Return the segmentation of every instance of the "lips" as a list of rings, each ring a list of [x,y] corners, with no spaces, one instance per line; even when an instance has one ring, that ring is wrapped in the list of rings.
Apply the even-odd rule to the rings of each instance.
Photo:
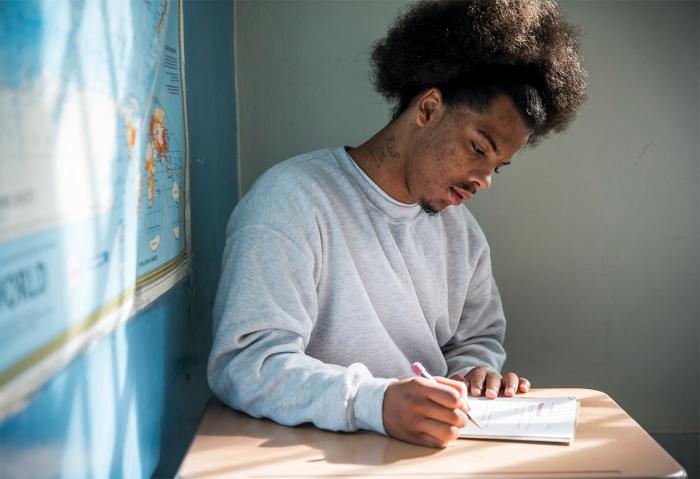
[[[471,199],[473,197],[473,193],[459,188],[450,187],[450,191],[451,201],[454,206],[459,205],[462,201]]]

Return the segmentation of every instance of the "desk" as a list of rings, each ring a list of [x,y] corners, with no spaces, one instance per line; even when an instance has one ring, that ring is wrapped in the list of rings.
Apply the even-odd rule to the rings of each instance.
[[[285,427],[264,419],[255,419],[226,407],[216,399],[210,400],[193,442],[178,472],[180,478],[249,477],[266,478],[353,477],[407,477],[460,478],[469,477],[506,478],[626,478],[687,477],[683,468],[650,437],[630,416],[605,393],[586,389],[540,389],[531,391],[527,396],[576,396],[580,402],[575,440],[572,445],[502,442],[482,440],[458,439],[442,450],[423,447],[402,442],[370,432],[336,433],[319,430],[312,426]]]

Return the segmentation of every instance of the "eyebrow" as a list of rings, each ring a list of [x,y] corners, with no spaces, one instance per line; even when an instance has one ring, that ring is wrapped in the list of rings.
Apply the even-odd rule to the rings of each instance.
[[[477,128],[477,131],[483,136],[487,139],[495,153],[498,153],[498,149],[496,144],[493,139],[488,133],[481,129]]]

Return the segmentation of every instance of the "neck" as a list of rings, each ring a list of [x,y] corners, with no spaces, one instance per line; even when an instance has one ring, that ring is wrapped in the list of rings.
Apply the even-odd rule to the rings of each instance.
[[[364,143],[349,152],[350,156],[371,179],[385,192],[397,201],[408,203],[415,203],[406,186],[405,179],[406,158],[404,140],[398,121],[390,123]]]

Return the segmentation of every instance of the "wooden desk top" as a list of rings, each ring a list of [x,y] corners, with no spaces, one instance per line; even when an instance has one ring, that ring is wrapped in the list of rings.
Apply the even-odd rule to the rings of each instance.
[[[527,396],[576,396],[580,402],[575,441],[570,445],[504,442],[467,439],[457,439],[441,450],[409,444],[370,432],[338,433],[323,431],[309,425],[294,427],[281,426],[268,420],[252,418],[229,408],[216,399],[210,400],[193,442],[178,472],[180,478],[246,477],[267,478],[348,477],[432,477],[439,478],[476,477],[499,478],[599,478],[603,477],[628,478],[687,477],[683,468],[650,437],[636,422],[605,393],[586,389],[540,389],[531,391]]]

